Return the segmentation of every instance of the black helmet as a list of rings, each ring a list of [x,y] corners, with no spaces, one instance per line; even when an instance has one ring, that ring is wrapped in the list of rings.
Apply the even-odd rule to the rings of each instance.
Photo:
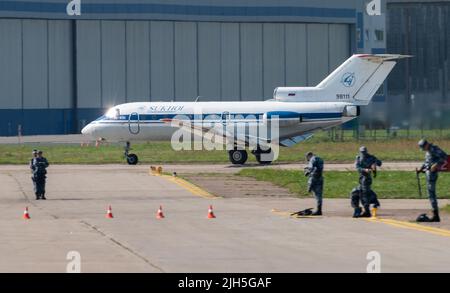
[[[425,146],[429,144],[427,140],[425,139],[421,139],[418,143],[418,145],[420,149],[424,149]]]
[[[305,154],[305,157],[308,161],[309,158],[313,156],[313,152],[310,151]]]
[[[361,146],[359,150],[360,153],[367,153],[368,152],[367,147],[363,146]]]
[[[32,152],[33,156],[34,155],[38,153],[38,150],[34,149]]]

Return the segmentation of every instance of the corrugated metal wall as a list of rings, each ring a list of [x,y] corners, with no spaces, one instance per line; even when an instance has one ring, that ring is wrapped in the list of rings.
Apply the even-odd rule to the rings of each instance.
[[[238,24],[207,22],[111,21],[77,21],[78,78],[79,94],[78,107],[83,108],[108,107],[114,104],[133,101],[171,101],[189,101],[201,96],[208,100],[263,100],[271,97],[275,87],[286,85],[314,85],[321,81],[326,75],[350,55],[349,25],[339,24],[296,24],[244,23]]]
[[[32,20],[0,19],[0,109],[32,109],[55,108],[70,108],[72,99],[72,76],[73,72],[72,63],[72,43],[70,22],[55,20]]]
[[[298,86],[315,85],[350,55],[350,29],[348,24],[262,23],[183,22],[167,21],[77,20],[75,26],[72,20],[38,20],[0,19],[0,109],[69,109],[76,104],[79,109],[77,127],[81,126],[104,109],[115,104],[134,101],[190,101],[201,95],[204,100],[264,100],[270,98],[276,86]],[[67,121],[62,121],[65,131],[71,131]],[[76,51],[76,72],[73,62]],[[51,132],[62,132],[61,128]],[[74,93],[78,96],[74,102]]]

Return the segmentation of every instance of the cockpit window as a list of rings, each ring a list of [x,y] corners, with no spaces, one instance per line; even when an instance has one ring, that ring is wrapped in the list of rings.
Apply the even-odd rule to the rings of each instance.
[[[108,110],[105,116],[109,119],[119,119],[120,117],[120,109],[118,108],[112,108]]]

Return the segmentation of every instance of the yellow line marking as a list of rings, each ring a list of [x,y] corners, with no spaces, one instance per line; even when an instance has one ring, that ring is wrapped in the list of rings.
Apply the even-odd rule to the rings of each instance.
[[[216,199],[221,197],[212,194],[203,189],[198,186],[191,183],[183,179],[178,177],[160,174],[151,174],[154,176],[159,176],[165,178],[165,179],[174,183],[187,190],[193,194],[197,196],[198,196],[209,199]]]
[[[413,230],[418,231],[425,232],[441,236],[450,237],[450,230],[445,229],[441,228],[437,228],[423,225],[409,222],[402,221],[390,219],[372,218],[368,219],[365,220],[372,222],[377,222],[387,224],[395,227]]]
[[[418,231],[425,232],[441,236],[450,237],[450,230],[445,229],[441,228],[432,227],[414,223],[402,221],[391,219],[384,219],[376,217],[366,218],[365,217],[365,221],[382,223],[396,227],[406,229]],[[277,209],[272,209],[271,212],[278,215],[287,217],[298,218],[322,218],[315,216],[301,216],[297,217],[295,216],[291,216],[292,212],[279,210]]]

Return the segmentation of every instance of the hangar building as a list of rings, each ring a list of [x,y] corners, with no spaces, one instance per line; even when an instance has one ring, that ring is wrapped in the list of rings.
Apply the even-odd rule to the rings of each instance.
[[[17,135],[20,128],[22,135],[78,133],[83,126],[116,104],[135,101],[191,101],[200,96],[205,100],[263,100],[271,98],[276,86],[314,86],[354,52],[385,53],[384,16],[368,17],[364,1],[350,0],[213,0],[81,0],[81,15],[67,15],[68,0],[18,0],[13,1],[0,1],[0,136]],[[369,26],[378,38],[373,41],[363,36]]]

